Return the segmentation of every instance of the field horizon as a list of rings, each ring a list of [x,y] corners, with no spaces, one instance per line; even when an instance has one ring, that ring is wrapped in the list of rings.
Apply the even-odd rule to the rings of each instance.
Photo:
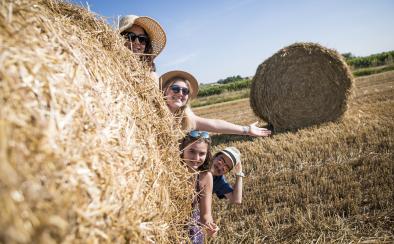
[[[213,243],[323,243],[329,242],[342,243],[358,242],[363,243],[394,243],[394,156],[393,149],[394,127],[394,71],[356,78],[353,93],[349,101],[349,108],[341,121],[327,123],[291,132],[276,134],[268,138],[258,138],[228,135],[213,135],[214,152],[226,146],[235,146],[241,150],[245,175],[243,201],[242,205],[232,205],[214,197],[213,212],[220,229],[218,237],[209,241]],[[259,120],[262,126],[266,123],[254,115],[247,98],[193,109],[196,114],[204,117],[224,119],[237,124],[248,124]],[[229,175],[229,181],[234,183],[234,178]]]

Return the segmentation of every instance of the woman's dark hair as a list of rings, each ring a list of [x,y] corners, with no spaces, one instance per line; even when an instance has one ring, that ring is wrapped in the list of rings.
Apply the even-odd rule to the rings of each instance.
[[[151,69],[151,71],[155,72],[156,70],[156,66],[154,62],[153,63],[154,56],[152,55],[141,55],[139,59],[147,64],[148,64]],[[147,37],[147,43],[145,46],[144,53],[149,54],[153,54],[153,48],[151,40],[147,32],[143,28],[144,33]],[[125,31],[120,34],[122,35],[127,31]]]
[[[211,141],[200,137],[196,138],[191,137],[187,135],[181,140],[180,145],[181,158],[184,159],[184,153],[183,153],[187,146],[198,141],[202,141],[208,144],[208,148],[206,157],[204,163],[196,170],[201,171],[206,171],[210,168],[212,160],[211,145]]]
[[[150,55],[142,55],[141,57],[141,61],[143,61],[147,63],[151,69],[151,71],[155,72],[156,70],[156,66],[154,62],[153,63],[154,56]],[[144,30],[144,32],[148,39],[146,44],[145,47],[144,53],[149,54],[153,54],[153,48],[151,40],[149,37],[148,33]]]

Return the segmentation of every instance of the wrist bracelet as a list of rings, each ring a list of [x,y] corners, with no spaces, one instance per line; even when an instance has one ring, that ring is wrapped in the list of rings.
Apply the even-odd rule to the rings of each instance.
[[[245,174],[242,172],[238,172],[240,173],[236,173],[235,175],[241,177],[245,177]]]
[[[243,134],[248,134],[248,133],[250,129],[250,127],[248,126],[244,126],[242,127],[243,131]]]

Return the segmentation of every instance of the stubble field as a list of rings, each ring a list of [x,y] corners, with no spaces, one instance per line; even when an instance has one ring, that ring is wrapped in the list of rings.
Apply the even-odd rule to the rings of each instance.
[[[214,151],[229,146],[237,146],[242,153],[243,167],[246,176],[244,180],[243,203],[239,205],[232,205],[214,198],[213,209],[215,219],[220,228],[218,238],[209,240],[215,243],[325,243],[329,242],[342,243],[394,243],[394,237],[394,95],[394,71],[356,79],[353,95],[349,103],[349,108],[342,121],[303,129],[296,132],[275,134],[269,138],[259,138],[225,135],[213,136]],[[239,124],[248,124],[258,120],[251,110],[248,98],[194,109],[196,114],[210,118],[219,118]],[[228,176],[230,182],[234,182],[234,177]],[[264,125],[265,121],[260,121],[260,125]]]

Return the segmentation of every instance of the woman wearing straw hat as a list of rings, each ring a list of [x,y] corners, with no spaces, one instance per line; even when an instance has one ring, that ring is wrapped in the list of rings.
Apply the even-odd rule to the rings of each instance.
[[[258,136],[269,136],[272,132],[264,128],[260,128],[256,126],[257,122],[246,126],[237,125],[223,120],[202,118],[194,114],[191,110],[189,105],[191,100],[197,97],[198,89],[198,83],[194,76],[184,71],[171,71],[162,75],[159,79],[159,84],[166,100],[167,105],[170,110],[179,121],[183,130],[187,131],[195,129],[218,133],[243,135]]]
[[[227,147],[214,155],[212,163],[210,170],[213,176],[213,193],[215,193],[219,199],[228,199],[231,203],[235,203],[240,204],[242,201],[242,178],[244,177],[244,173],[242,171],[241,159],[241,155],[238,149],[234,147]],[[224,175],[234,169],[236,178],[235,183],[232,187],[225,179]]]
[[[155,57],[159,55],[164,48],[166,44],[166,35],[163,29],[158,22],[151,18],[146,16],[127,15],[122,17],[119,22],[119,30],[121,35],[126,39],[125,46],[131,50],[134,54],[140,55],[140,60],[146,62],[149,66],[152,72],[156,71],[155,65],[153,61]],[[153,73],[155,80],[158,80],[157,75]]]
[[[180,145],[181,157],[188,167],[189,172],[198,174],[194,174],[195,189],[197,193],[193,201],[193,210],[190,223],[188,224],[190,240],[194,243],[204,243],[204,230],[208,236],[215,236],[219,229],[213,220],[211,212],[213,181],[213,177],[209,169],[211,158],[211,141],[208,132],[202,131],[190,131],[182,140]]]

